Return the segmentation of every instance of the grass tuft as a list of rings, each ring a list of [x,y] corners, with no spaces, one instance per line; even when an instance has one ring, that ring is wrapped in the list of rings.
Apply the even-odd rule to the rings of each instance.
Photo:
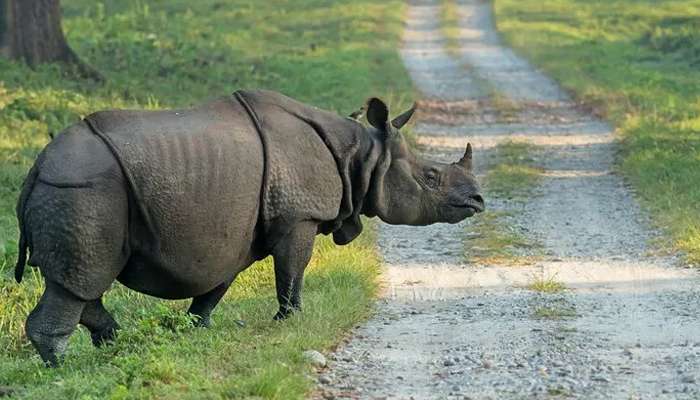
[[[539,277],[532,280],[526,287],[527,289],[538,292],[548,294],[552,294],[559,293],[566,290],[566,285],[563,283],[556,280],[556,275],[548,277]]]
[[[497,146],[495,158],[497,163],[491,167],[485,177],[485,183],[486,193],[501,198],[523,201],[533,195],[541,177],[542,169],[535,165],[535,160],[533,156],[537,149],[535,145],[524,142],[507,141]]]
[[[515,227],[506,222],[510,215],[503,211],[491,211],[480,216],[474,220],[470,226],[471,233],[465,242],[465,253],[469,261],[481,264],[492,265],[523,265],[530,264],[536,261],[536,257],[529,257],[520,255],[525,250],[535,250],[539,248],[538,244],[526,236]]]
[[[530,264],[538,258],[536,254],[541,245],[524,234],[516,225],[509,223],[509,219],[513,217],[516,209],[533,196],[540,179],[542,170],[535,165],[534,154],[537,148],[530,143],[508,141],[498,145],[494,157],[495,161],[489,168],[484,179],[484,189],[485,197],[495,203],[504,203],[507,209],[488,211],[473,221],[469,226],[470,233],[465,242],[465,254],[470,261],[490,265],[499,264],[503,265]],[[531,253],[524,257],[524,252]]]
[[[536,308],[533,314],[535,318],[554,320],[557,320],[571,318],[575,318],[577,315],[575,308],[568,306],[559,305],[555,306],[544,306]]]

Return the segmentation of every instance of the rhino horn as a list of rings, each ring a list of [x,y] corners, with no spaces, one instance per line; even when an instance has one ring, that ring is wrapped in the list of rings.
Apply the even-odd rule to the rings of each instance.
[[[471,170],[473,165],[472,164],[472,147],[470,143],[468,143],[464,154],[460,160],[456,163],[468,170]]]

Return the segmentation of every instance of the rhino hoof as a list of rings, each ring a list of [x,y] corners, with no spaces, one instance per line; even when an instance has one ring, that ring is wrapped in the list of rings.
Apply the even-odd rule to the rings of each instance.
[[[195,327],[208,328],[211,326],[211,321],[209,317],[207,316],[208,317],[199,316],[195,315],[194,317],[193,324]]]
[[[280,321],[288,318],[291,313],[291,311],[284,311],[280,310],[274,315],[273,320],[278,321]]]
[[[94,346],[99,347],[106,344],[109,344],[115,341],[117,332],[119,328],[118,326],[114,327],[111,327],[98,331],[91,333],[91,338]]]
[[[295,306],[294,307],[288,308],[280,308],[273,318],[273,320],[279,321],[282,320],[286,319],[292,314],[296,312],[301,312],[301,307]]]

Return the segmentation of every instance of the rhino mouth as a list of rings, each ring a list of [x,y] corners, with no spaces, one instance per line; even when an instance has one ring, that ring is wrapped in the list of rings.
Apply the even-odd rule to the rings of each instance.
[[[451,207],[468,209],[475,213],[483,212],[485,208],[483,203],[473,199],[468,199],[467,201],[460,203],[453,203],[449,205],[453,206]]]

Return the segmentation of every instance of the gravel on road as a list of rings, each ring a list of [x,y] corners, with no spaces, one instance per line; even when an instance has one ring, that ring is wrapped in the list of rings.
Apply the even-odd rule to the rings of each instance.
[[[658,235],[636,203],[632,191],[615,169],[616,138],[610,126],[582,110],[552,81],[501,43],[493,24],[490,3],[479,0],[458,0],[460,49],[448,52],[440,27],[440,0],[409,1],[401,53],[406,67],[424,98],[416,130],[424,157],[451,162],[458,159],[468,141],[475,145],[475,161],[480,175],[493,161],[495,146],[507,140],[527,141],[537,145],[536,158],[544,173],[534,193],[509,221],[543,245],[543,257],[519,266],[467,264],[465,238],[471,222],[415,227],[380,225],[379,244],[384,260],[384,290],[374,317],[354,333],[329,359],[329,367],[321,371],[315,398],[392,399],[519,399],[542,398],[624,399],[699,399],[700,393],[700,276],[696,270],[683,268],[680,256],[658,254],[650,244]],[[516,106],[506,119],[489,104],[485,86]],[[527,289],[528,284],[541,278],[564,283],[566,290],[548,294]],[[487,211],[514,210],[507,200],[486,198]]]

